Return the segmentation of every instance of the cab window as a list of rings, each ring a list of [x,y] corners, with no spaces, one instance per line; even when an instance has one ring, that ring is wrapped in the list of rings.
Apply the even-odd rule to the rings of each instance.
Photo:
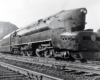
[[[89,36],[83,36],[83,40],[91,40],[91,37]]]

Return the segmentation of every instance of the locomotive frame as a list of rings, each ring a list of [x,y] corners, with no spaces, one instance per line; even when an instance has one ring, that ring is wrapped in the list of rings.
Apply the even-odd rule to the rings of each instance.
[[[83,42],[84,43],[80,44],[82,41],[79,43],[77,39],[81,40],[80,39],[80,36],[82,39],[84,35],[89,34],[88,36],[91,36],[93,33],[95,37],[99,39],[99,35],[98,35],[92,31],[84,31],[85,25],[85,16],[87,12],[86,8],[77,8],[79,9],[74,9],[66,11],[62,11],[58,13],[44,19],[41,19],[25,27],[26,28],[19,29],[13,32],[7,36],[4,37],[0,42],[0,52],[8,52],[13,54],[17,54],[30,56],[34,55],[32,56],[45,57],[61,57],[65,59],[70,58],[71,60],[78,59],[83,59],[82,54],[79,53],[79,51],[89,51],[93,49],[93,51],[98,51],[98,48],[92,47],[94,48],[88,47],[85,46],[87,45],[82,45],[87,43],[83,41]],[[92,46],[94,44],[92,44],[93,40],[90,41],[92,41],[91,43],[89,42]],[[96,42],[96,45],[100,43],[98,42]],[[84,49],[85,48],[87,49]]]

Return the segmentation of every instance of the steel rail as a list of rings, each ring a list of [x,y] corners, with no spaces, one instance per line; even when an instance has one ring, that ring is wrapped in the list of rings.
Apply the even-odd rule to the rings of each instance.
[[[0,62],[0,65],[7,68],[15,71],[30,77],[35,79],[38,80],[63,80],[63,79],[51,76],[37,72],[23,68],[19,67],[9,64],[2,62]]]

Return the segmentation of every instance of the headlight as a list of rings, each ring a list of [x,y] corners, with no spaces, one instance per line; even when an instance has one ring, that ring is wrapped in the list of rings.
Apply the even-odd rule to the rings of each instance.
[[[84,8],[83,9],[82,7],[81,12],[85,14],[87,13],[87,10]]]

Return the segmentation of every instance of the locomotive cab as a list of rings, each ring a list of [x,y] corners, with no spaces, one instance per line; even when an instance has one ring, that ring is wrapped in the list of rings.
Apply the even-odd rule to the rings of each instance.
[[[100,35],[99,35],[96,33],[92,31],[80,31],[77,36],[78,44],[78,49],[80,53],[80,56],[81,54],[83,58],[87,60],[99,60],[100,58],[100,48],[99,50],[100,46]]]
[[[96,52],[97,51],[98,53],[99,49],[100,45],[99,47],[100,43],[100,37],[97,33],[90,31],[80,31],[78,34],[77,39],[78,37],[78,43],[79,43],[78,47],[80,51],[89,51]]]
[[[100,36],[96,33],[90,30],[91,31],[85,30],[87,31],[82,31],[72,32],[68,32],[60,33],[60,31],[55,35],[52,37],[53,47],[57,49],[56,50],[58,49],[59,52],[59,50],[63,52],[66,51],[66,56],[67,54],[67,53],[71,55],[72,58],[73,56],[76,60],[78,57],[75,57],[76,55],[81,57],[79,57],[80,59],[84,58],[82,53],[79,52],[92,52],[90,51],[95,52],[96,52],[100,51],[99,49],[100,45]]]

